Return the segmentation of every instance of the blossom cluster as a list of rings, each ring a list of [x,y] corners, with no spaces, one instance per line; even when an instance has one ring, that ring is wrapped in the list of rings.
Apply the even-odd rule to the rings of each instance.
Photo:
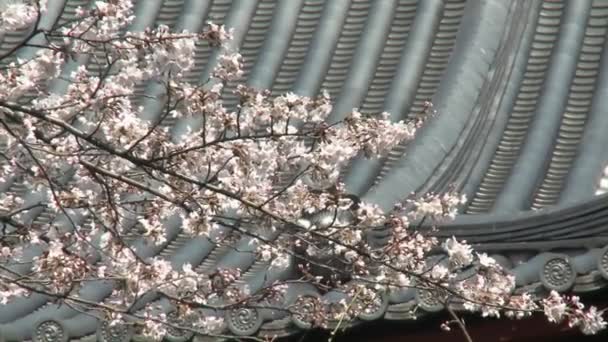
[[[13,31],[20,30],[26,28],[36,20],[38,9],[45,9],[46,5],[46,1],[39,1],[37,6],[19,2],[9,2],[11,1],[0,4],[0,34]]]
[[[588,334],[594,334],[606,328],[607,322],[602,318],[603,312],[598,311],[594,306],[585,311],[585,305],[581,303],[579,297],[575,296],[565,297],[560,295],[556,292],[552,291],[549,296],[541,301],[544,311],[550,322],[559,323],[563,321],[567,321],[570,327],[580,327],[583,333]]]

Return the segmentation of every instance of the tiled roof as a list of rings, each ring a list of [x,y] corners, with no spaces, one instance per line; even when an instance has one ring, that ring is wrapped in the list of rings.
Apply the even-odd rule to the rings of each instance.
[[[413,192],[444,191],[454,184],[471,199],[461,216],[438,231],[440,237],[458,236],[494,256],[515,274],[520,289],[539,291],[551,289],[581,293],[603,289],[608,283],[608,203],[605,197],[595,197],[596,191],[606,191],[604,168],[608,160],[608,65],[607,42],[608,0],[544,1],[466,0],[294,0],[284,1],[262,0],[138,0],[134,30],[159,24],[198,32],[207,20],[235,27],[235,43],[245,58],[245,79],[249,85],[279,93],[289,91],[312,96],[327,88],[336,104],[330,120],[338,119],[355,106],[366,112],[388,111],[399,118],[412,118],[422,111],[424,101],[431,99],[439,115],[430,120],[404,154],[406,148],[398,148],[382,161],[355,160],[343,175],[350,192],[386,208]],[[47,297],[35,294],[0,306],[0,339],[48,341],[84,340],[127,341],[132,337],[126,330],[113,335],[93,317],[65,305],[52,304]],[[248,285],[254,291],[275,280],[295,277],[294,268],[279,273],[247,251],[249,239],[243,236],[238,249],[219,247],[206,238],[188,239],[177,222],[167,224],[168,244],[143,249],[146,255],[160,255],[176,263],[191,262],[200,273],[223,267],[238,267],[245,271],[236,286]],[[226,332],[239,335],[284,336],[310,328],[309,324],[279,311],[245,308],[225,313],[208,313],[226,316]],[[425,293],[409,290],[386,294],[378,309],[341,325],[348,326],[375,319],[403,320],[412,318],[411,311],[436,312],[443,306]],[[88,0],[49,0],[48,21],[69,19],[77,6],[87,6]],[[205,80],[216,55],[202,43],[196,50],[196,64],[189,77],[192,81]],[[310,284],[290,284],[285,305],[301,294],[333,300],[341,298],[339,292],[320,293]],[[108,283],[87,284],[79,294],[86,300],[100,302],[112,291]],[[0,191],[19,193],[28,202],[41,200],[38,194],[27,192],[16,178],[0,185]],[[19,39],[19,33],[9,33],[0,39],[0,54]],[[43,222],[51,219],[44,210],[32,214],[31,220]],[[184,341],[188,336],[171,331],[170,341]],[[177,135],[185,125],[183,121],[169,122]],[[235,98],[227,91],[224,100],[234,106]],[[35,255],[40,252],[33,246],[27,252]],[[299,305],[306,310],[306,298]]]

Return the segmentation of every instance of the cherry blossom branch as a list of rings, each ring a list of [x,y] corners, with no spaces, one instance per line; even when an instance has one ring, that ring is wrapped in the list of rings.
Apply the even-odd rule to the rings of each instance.
[[[523,317],[529,312],[542,311],[554,322],[565,320],[591,334],[607,325],[595,307],[585,312],[577,297],[559,296],[556,292],[541,301],[526,294],[511,294],[515,279],[485,254],[474,253],[469,245],[454,238],[442,242],[418,230],[409,221],[429,217],[436,223],[453,218],[461,200],[453,191],[407,199],[389,213],[349,195],[339,179],[340,170],[358,155],[377,158],[412,139],[421,122],[390,122],[388,113],[372,116],[354,110],[338,123],[324,124],[332,110],[328,93],[311,98],[289,93],[271,98],[270,92],[237,85],[238,107],[234,112],[223,106],[221,92],[244,72],[242,58],[236,51],[222,50],[207,82],[191,84],[184,77],[194,65],[197,40],[205,40],[215,47],[223,47],[233,33],[211,23],[202,33],[173,33],[164,25],[138,33],[125,32],[133,17],[131,1],[99,1],[76,12],[76,18],[42,33],[47,44],[35,44],[40,50],[28,61],[0,71],[0,131],[7,132],[7,151],[1,153],[8,162],[0,167],[0,177],[19,169],[25,186],[49,187],[52,195],[51,209],[62,212],[75,231],[44,240],[41,227],[28,224],[24,214],[36,211],[23,205],[17,194],[0,195],[0,206],[12,215],[3,220],[4,234],[9,223],[35,240],[40,235],[42,254],[31,258],[31,271],[23,276],[4,271],[12,281],[0,282],[0,301],[24,295],[39,287],[77,310],[81,307],[112,311],[112,323],[123,313],[144,312],[135,318],[147,334],[159,338],[170,325],[161,311],[158,316],[151,311],[151,302],[161,297],[177,308],[178,320],[206,321],[191,309],[218,297],[224,310],[240,305],[254,307],[274,295],[276,282],[252,294],[241,293],[236,280],[243,276],[242,270],[227,267],[206,275],[195,272],[189,263],[176,268],[165,258],[135,251],[125,239],[135,236],[131,229],[142,229],[141,242],[155,244],[154,252],[165,246],[171,230],[163,220],[168,217],[180,219],[181,233],[194,238],[206,238],[215,246],[252,254],[271,269],[287,270],[296,263],[300,270],[300,280],[323,291],[336,290],[352,301],[320,305],[312,320],[324,326],[328,320],[338,320],[337,332],[343,321],[360,313],[378,300],[381,292],[393,289],[414,289],[439,295],[452,315],[451,300],[462,301],[464,309],[485,315]],[[85,281],[112,279],[118,287],[109,300],[117,303],[106,308],[73,300],[72,290]],[[140,85],[164,86],[160,109],[149,123],[134,99]],[[169,116],[194,118],[197,122],[178,137],[159,127]],[[21,256],[21,247],[3,236],[0,263]],[[68,77],[63,77],[67,60],[77,57],[78,68]],[[23,20],[1,13],[0,22],[23,24],[34,19]],[[69,166],[70,186],[65,186],[60,166]],[[57,93],[49,84],[56,79],[68,84]],[[18,104],[26,94],[37,94],[30,105]],[[94,264],[86,264],[80,255],[93,256]],[[252,241],[243,249],[234,241]],[[467,270],[474,274],[458,279],[458,274]],[[74,219],[84,220],[83,228],[75,226]],[[425,103],[424,113],[432,111],[431,103]],[[17,130],[3,120],[19,123]],[[56,39],[64,40],[63,46],[55,46]],[[15,4],[5,13],[16,13]],[[91,72],[83,63],[94,63]],[[454,313],[456,323],[465,326]]]
[[[449,305],[446,305],[446,309],[450,315],[453,319],[454,322],[458,325],[464,336],[467,342],[473,342],[473,340],[468,332],[468,331],[462,320],[460,319]]]
[[[39,25],[42,15],[40,9],[40,5],[36,6],[36,11],[37,11],[35,20],[33,24],[31,31],[24,39],[0,56],[0,62],[9,57],[24,46],[39,33],[43,32],[39,29]]]
[[[106,176],[120,181],[152,194],[166,201],[177,205],[185,209],[189,210],[183,203],[176,201],[161,193],[141,183],[124,176],[115,173],[93,164],[85,160],[80,160],[80,164],[92,171]]]

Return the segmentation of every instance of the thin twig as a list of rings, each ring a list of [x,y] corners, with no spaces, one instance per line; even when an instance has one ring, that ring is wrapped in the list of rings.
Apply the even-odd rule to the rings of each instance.
[[[449,305],[445,306],[447,311],[453,319],[457,324],[465,337],[467,342],[473,342],[473,340],[469,334],[464,323],[456,314],[453,310]]]

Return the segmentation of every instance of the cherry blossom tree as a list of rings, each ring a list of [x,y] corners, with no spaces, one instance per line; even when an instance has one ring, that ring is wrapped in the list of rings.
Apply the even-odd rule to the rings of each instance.
[[[311,98],[292,93],[276,94],[240,85],[234,90],[239,101],[235,109],[221,103],[227,82],[237,82],[242,73],[243,57],[229,47],[233,31],[209,22],[202,32],[172,32],[166,25],[131,33],[128,26],[134,19],[130,0],[95,1],[89,8],[78,8],[77,19],[46,27],[40,24],[47,6],[43,0],[6,3],[0,13],[0,35],[17,30],[28,30],[24,38],[0,57],[0,204],[0,303],[37,293],[98,316],[110,325],[129,324],[151,338],[160,339],[172,328],[202,335],[224,335],[223,312],[239,307],[274,307],[315,326],[326,326],[329,321],[343,321],[368,311],[381,301],[383,292],[415,288],[442,301],[454,318],[442,327],[465,326],[449,307],[451,303],[488,317],[523,318],[542,311],[552,323],[566,323],[592,335],[606,326],[600,310],[585,307],[578,299],[551,292],[546,299],[515,291],[515,278],[486,254],[474,252],[469,245],[454,238],[442,242],[413,226],[422,221],[436,225],[452,219],[465,199],[453,192],[406,198],[389,213],[348,193],[340,177],[341,171],[356,155],[379,159],[398,144],[412,140],[423,121],[393,122],[389,114],[365,115],[355,109],[339,122],[325,121],[333,108],[327,92]],[[192,263],[157,255],[176,227],[193,238],[238,250],[245,236],[249,251],[278,271],[296,266],[300,279],[270,281],[256,290],[239,281],[243,270],[228,267],[200,273]],[[194,64],[195,45],[205,43],[218,50],[216,63],[205,82],[193,83],[187,76]],[[303,283],[345,294],[338,303],[327,303],[315,298],[292,298],[288,306],[284,298],[291,287]],[[93,284],[107,286],[108,296],[101,302],[82,299],[81,290]],[[188,122],[186,131],[178,134],[170,122]],[[312,301],[314,310],[297,310],[301,301]],[[43,222],[31,219],[43,211],[51,218]],[[18,182],[27,190],[28,195],[10,189]],[[156,305],[163,300],[171,309]],[[429,102],[426,115],[434,112]]]

